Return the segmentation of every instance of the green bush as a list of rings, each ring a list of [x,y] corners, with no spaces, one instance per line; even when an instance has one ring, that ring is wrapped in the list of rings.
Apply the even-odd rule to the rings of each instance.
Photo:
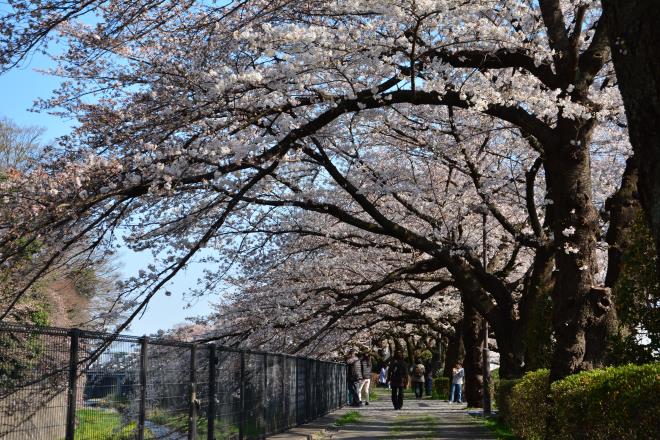
[[[497,402],[502,419],[510,425],[515,434],[525,440],[534,440],[548,438],[560,440],[582,439],[587,440],[621,440],[660,439],[660,430],[658,404],[660,397],[660,363],[642,365],[628,365],[590,371],[573,375],[549,385],[549,370],[538,370],[527,374],[518,381],[500,381],[497,390]]]
[[[498,415],[503,421],[509,425],[511,424],[510,414],[511,415],[510,403],[511,395],[513,388],[519,381],[518,379],[511,380],[503,379],[494,381],[495,394],[495,401],[498,411]]]
[[[434,378],[433,382],[433,386],[434,394],[438,396],[437,398],[443,400],[448,400],[449,398],[450,381],[448,377],[440,376]]]
[[[660,362],[643,365],[628,365],[586,372],[574,375],[552,384],[551,393],[553,404],[553,439],[660,439],[660,429],[658,403],[660,396]]]
[[[549,384],[549,370],[543,369],[528,373],[513,386],[508,403],[509,420],[512,430],[517,436],[529,440],[541,440],[545,438],[546,424],[550,409],[548,402]]]

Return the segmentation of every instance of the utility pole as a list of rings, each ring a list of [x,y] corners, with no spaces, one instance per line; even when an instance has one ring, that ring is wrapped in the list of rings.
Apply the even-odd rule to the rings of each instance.
[[[489,350],[488,340],[489,330],[488,322],[485,317],[482,317],[483,339],[483,355],[482,353],[483,361],[483,411],[484,417],[491,415],[490,377]],[[487,211],[485,206],[483,211],[482,236],[482,258],[484,271],[487,271],[487,234],[486,230],[487,220]]]

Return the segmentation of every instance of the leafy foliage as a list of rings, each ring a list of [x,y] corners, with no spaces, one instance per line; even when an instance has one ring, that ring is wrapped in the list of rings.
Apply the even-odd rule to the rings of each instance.
[[[434,395],[436,395],[441,399],[448,399],[449,397],[450,379],[444,376],[440,376],[433,379],[433,385]]]
[[[497,393],[498,404],[503,420],[510,425],[515,434],[526,440],[550,438],[559,440],[582,439],[660,439],[660,429],[657,423],[657,400],[660,395],[660,362],[642,365],[627,365],[583,372],[549,384],[549,371],[544,369],[529,373],[518,381],[501,381]]]
[[[513,386],[508,403],[510,413],[508,417],[510,423],[513,431],[517,435],[528,440],[541,440],[545,438],[546,420],[550,412],[550,407],[548,403],[549,379],[549,370],[545,369],[527,373],[524,377]]]
[[[511,422],[511,405],[510,401],[513,388],[519,381],[518,379],[511,380],[505,379],[494,380],[495,390],[495,399],[498,410],[498,413],[501,419],[509,425]]]
[[[590,371],[573,375],[552,384],[551,393],[553,404],[553,417],[555,421],[552,431],[552,438],[560,440],[568,440],[576,438],[593,439],[660,439],[660,426],[658,422],[658,398],[660,394],[660,362],[643,365],[628,365]]]
[[[636,363],[642,363],[660,360],[660,288],[657,271],[657,257],[654,240],[643,216],[639,215],[632,229],[632,237],[631,244],[624,254],[622,272],[614,289],[616,296],[617,313],[620,321],[619,333],[612,343],[611,357],[613,362],[619,364],[631,362]]]

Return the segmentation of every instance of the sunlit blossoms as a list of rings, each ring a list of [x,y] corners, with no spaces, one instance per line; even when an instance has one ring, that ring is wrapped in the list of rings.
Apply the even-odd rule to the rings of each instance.
[[[534,323],[534,306],[551,296],[555,316],[553,378],[600,364],[603,355],[595,337],[614,316],[606,301],[587,301],[595,295],[609,296],[608,265],[602,229],[623,230],[630,225],[618,215],[603,216],[605,200],[620,189],[629,148],[601,13],[596,1],[475,1],[459,6],[453,1],[250,1],[219,6],[211,2],[112,2],[91,6],[92,26],[81,9],[56,26],[67,47],[54,71],[67,79],[59,90],[41,105],[78,118],[79,128],[62,142],[61,154],[32,175],[17,176],[2,189],[16,208],[17,221],[5,233],[8,250],[22,246],[17,237],[34,237],[52,229],[60,249],[89,234],[99,246],[113,246],[120,239],[134,250],[150,249],[155,263],[123,286],[137,305],[134,314],[185,267],[197,259],[216,266],[200,283],[197,293],[212,291],[229,274],[238,287],[232,308],[255,301],[252,315],[227,325],[250,329],[263,318],[267,330],[251,336],[262,341],[314,312],[326,315],[305,330],[318,335],[347,300],[361,298],[356,281],[375,288],[344,317],[370,306],[369,316],[385,316],[396,308],[426,309],[422,314],[441,327],[457,308],[456,295],[486,318],[494,331],[506,375],[519,375],[528,349],[519,337]],[[5,30],[16,50],[38,37],[30,29],[56,21],[43,6],[13,2],[25,27]],[[297,249],[314,255],[316,268],[282,258]],[[430,280],[383,280],[396,271],[428,274]],[[425,307],[411,298],[440,284]],[[277,295],[265,296],[268,284],[278,285]],[[391,304],[370,298],[382,292]],[[300,344],[306,337],[298,333],[293,339]]]

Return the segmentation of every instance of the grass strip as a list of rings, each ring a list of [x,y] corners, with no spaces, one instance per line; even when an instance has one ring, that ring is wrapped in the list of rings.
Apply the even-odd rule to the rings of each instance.
[[[484,425],[495,435],[498,440],[520,440],[519,437],[515,436],[510,427],[505,424],[496,416],[492,417],[484,418],[478,415],[470,414],[473,419],[479,423]]]
[[[337,426],[344,426],[348,424],[353,424],[359,422],[362,416],[361,412],[355,411],[347,411],[333,423]]]
[[[102,409],[78,409],[76,412],[77,426],[75,432],[75,440],[127,440],[135,438],[135,434],[137,429],[137,424],[135,421],[124,425],[120,414],[116,412]],[[152,434],[147,428],[145,431],[145,440],[154,439]]]

